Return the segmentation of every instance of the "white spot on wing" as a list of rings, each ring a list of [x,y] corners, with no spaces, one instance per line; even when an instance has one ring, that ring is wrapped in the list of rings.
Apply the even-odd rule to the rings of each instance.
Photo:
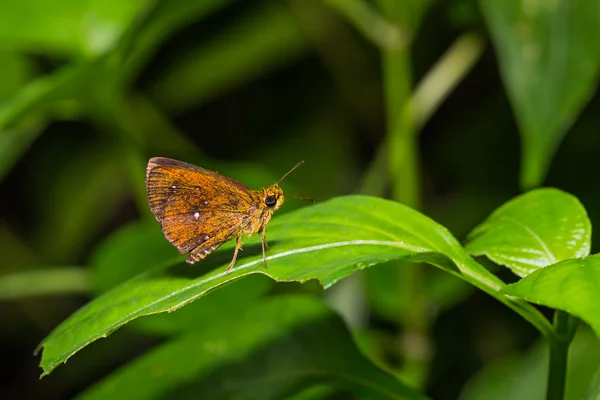
[[[195,212],[194,215],[195,219],[198,220],[200,216],[200,213],[199,212]]]

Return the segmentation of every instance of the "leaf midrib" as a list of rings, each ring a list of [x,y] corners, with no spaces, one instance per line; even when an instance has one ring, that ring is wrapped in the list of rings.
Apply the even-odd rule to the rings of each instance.
[[[190,285],[172,292],[167,295],[152,302],[128,314],[127,318],[119,320],[115,323],[107,326],[104,331],[110,333],[132,320],[141,316],[173,311],[196,299],[204,294],[208,291],[216,288],[230,281],[229,280],[223,281],[211,287],[188,298],[174,306],[164,310],[159,310],[148,312],[143,311],[193,288],[206,283],[226,276],[228,271],[222,271],[217,274],[196,282]],[[266,257],[267,261],[296,254],[299,254],[331,248],[358,245],[369,245],[394,247],[422,253],[429,253],[437,250],[420,248],[408,245],[404,242],[398,241],[362,240],[351,240],[353,241],[335,242],[287,251]],[[58,364],[57,360],[64,360],[65,362],[75,353],[92,342],[106,335],[91,335],[82,340],[83,344],[80,346],[75,346],[62,353],[48,366],[48,370],[43,372],[42,377],[50,373]],[[236,272],[246,269],[263,262],[262,258],[241,265],[232,269],[231,272]],[[236,275],[231,280],[236,279],[245,275]],[[74,329],[80,324],[76,324],[69,329]],[[272,278],[276,280],[272,275],[265,274]]]

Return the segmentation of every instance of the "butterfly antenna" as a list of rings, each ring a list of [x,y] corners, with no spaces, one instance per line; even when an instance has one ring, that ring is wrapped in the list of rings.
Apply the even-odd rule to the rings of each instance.
[[[284,196],[289,197],[296,198],[298,199],[313,202],[311,203],[315,204],[315,200],[311,198],[307,197],[302,197],[294,195],[286,194],[284,194]]]
[[[304,163],[304,160],[301,160],[295,165],[280,179],[275,183],[278,184],[292,172]],[[315,201],[312,198],[296,196],[297,195],[284,194],[285,196],[299,199],[312,202],[314,205]]]
[[[293,167],[281,178],[275,183],[278,184],[292,172],[296,169],[305,162],[303,161],[305,160],[301,160]]]

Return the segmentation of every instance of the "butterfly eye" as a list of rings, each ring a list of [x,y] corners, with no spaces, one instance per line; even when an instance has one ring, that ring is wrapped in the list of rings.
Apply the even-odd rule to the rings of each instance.
[[[275,205],[277,200],[275,196],[271,195],[267,195],[269,196],[266,196],[264,201],[266,205],[266,206],[271,207]]]

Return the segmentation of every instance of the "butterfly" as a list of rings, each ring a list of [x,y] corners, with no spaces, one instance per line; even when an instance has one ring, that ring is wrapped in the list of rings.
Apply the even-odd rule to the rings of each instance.
[[[304,162],[299,162],[275,184],[255,191],[234,180],[207,169],[169,158],[156,157],[149,160],[146,172],[146,186],[150,208],[156,218],[160,223],[166,239],[176,247],[181,254],[190,253],[186,261],[192,264],[203,259],[226,242],[235,238],[236,242],[233,257],[227,269],[228,274],[234,266],[242,246],[242,237],[261,233],[263,260],[266,268],[266,251],[268,247],[266,240],[266,227],[274,212],[284,203],[284,194],[278,183]],[[300,198],[305,200],[314,201],[308,198]]]

